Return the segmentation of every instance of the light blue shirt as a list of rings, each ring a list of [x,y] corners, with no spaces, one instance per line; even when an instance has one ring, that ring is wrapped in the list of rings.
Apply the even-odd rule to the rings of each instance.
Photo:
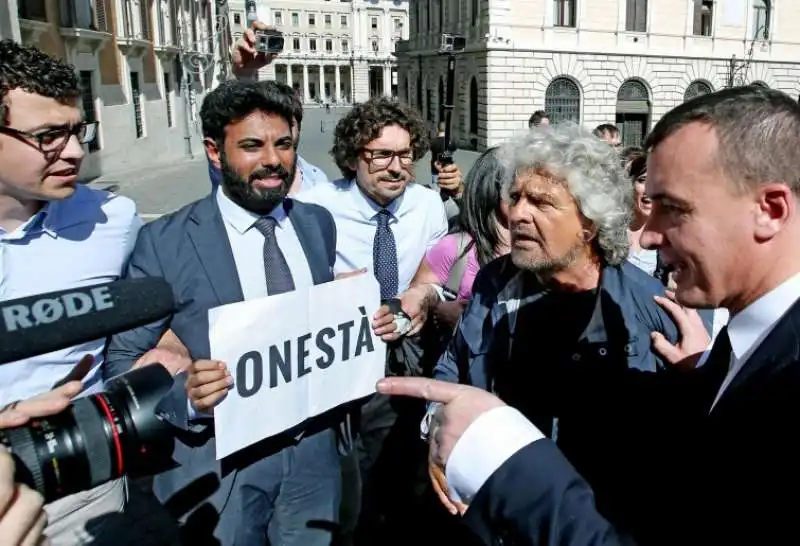
[[[310,190],[319,185],[329,185],[330,181],[326,174],[318,167],[309,163],[305,159],[298,155],[297,160],[297,167],[301,173],[301,183],[300,192],[304,192]]]
[[[641,249],[637,252],[631,251],[627,259],[629,262],[646,272],[648,275],[653,276],[657,268],[658,258],[658,253],[656,250],[648,249]]]
[[[340,274],[364,268],[373,271],[373,243],[377,226],[377,215],[382,208],[363,193],[354,180],[341,179],[332,183],[317,186],[311,190],[298,195],[297,199],[325,207],[334,218],[337,234],[337,255],[333,273]],[[438,193],[415,183],[410,183],[403,194],[385,208],[391,213],[390,225],[396,242],[399,274],[398,294],[407,290],[419,266],[428,250],[447,234],[448,226],[444,206]]]
[[[36,294],[113,281],[120,278],[133,247],[142,222],[136,214],[135,204],[128,198],[79,185],[74,195],[66,200],[51,202],[25,223],[10,233],[0,228],[0,300],[4,301]],[[102,383],[101,367],[106,339],[100,339],[0,366],[0,406],[50,390],[53,384],[68,374],[85,354],[95,356],[95,365],[83,381],[88,392],[100,390]]]

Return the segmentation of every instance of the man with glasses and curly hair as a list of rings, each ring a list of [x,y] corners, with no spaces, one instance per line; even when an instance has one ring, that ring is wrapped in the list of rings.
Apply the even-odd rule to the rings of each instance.
[[[97,124],[82,121],[79,83],[73,67],[34,48],[3,39],[0,48],[0,301],[34,294],[115,280],[121,275],[141,225],[132,200],[81,185],[77,182],[85,145],[95,137]],[[121,517],[126,501],[124,484],[120,479],[57,501],[47,506],[50,523],[46,531],[53,545],[111,544],[119,541]],[[95,360],[84,380],[85,391],[100,390],[103,384],[105,339],[99,339],[76,346],[0,366],[0,406],[45,392],[70,372],[83,355],[91,355]]]
[[[426,252],[447,233],[448,225],[442,200],[437,193],[414,182],[414,165],[428,151],[429,143],[424,123],[415,111],[391,98],[376,97],[353,108],[336,126],[331,153],[343,177],[329,185],[317,186],[298,198],[325,206],[335,219],[337,234],[336,274],[363,269],[374,275],[379,282],[383,301],[398,297],[412,324],[406,336],[416,335],[426,318],[418,302],[422,300],[409,286]],[[417,446],[418,426],[417,406],[402,404],[389,404],[387,397],[375,396],[362,407],[357,450],[359,471],[352,473],[355,480],[361,478],[362,501],[356,544],[403,543],[398,537],[407,523],[415,459],[411,451]],[[409,346],[399,340],[390,344],[387,373],[393,375],[418,374],[415,363],[395,356]],[[385,321],[390,325],[394,317],[384,305],[378,315],[377,322]],[[351,484],[345,483],[345,493]],[[397,518],[395,526],[390,518]]]

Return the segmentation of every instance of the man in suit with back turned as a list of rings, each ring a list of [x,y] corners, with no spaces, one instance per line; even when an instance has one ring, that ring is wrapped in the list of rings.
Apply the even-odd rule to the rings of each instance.
[[[155,477],[155,493],[176,517],[185,518],[184,543],[259,546],[270,544],[314,546],[330,545],[338,514],[340,479],[336,429],[342,418],[325,416],[216,461],[212,409],[232,383],[224,363],[210,360],[208,310],[218,306],[306,288],[333,280],[337,232],[331,215],[320,206],[287,200],[297,161],[292,132],[292,112],[286,101],[259,83],[225,82],[207,96],[200,111],[209,160],[222,171],[222,189],[144,227],[129,262],[128,277],[160,276],[172,285],[178,310],[166,320],[114,336],[107,357],[111,375],[127,370],[145,353],[154,348],[169,328],[185,346],[192,361],[187,371],[176,376],[175,386],[163,404],[171,422],[181,428],[174,454],[178,467]]]
[[[684,352],[693,366],[664,383],[651,385],[653,395],[681,401],[678,419],[688,418],[682,433],[674,435],[674,456],[654,480],[662,492],[660,505],[652,507],[659,520],[646,538],[621,536],[595,509],[591,490],[548,439],[516,411],[489,394],[468,387],[436,383],[417,378],[391,378],[378,385],[381,393],[417,396],[442,402],[433,431],[432,458],[446,474],[451,496],[463,502],[465,521],[486,540],[501,537],[511,544],[584,545],[657,544],[794,544],[800,540],[794,495],[800,488],[800,444],[797,433],[800,420],[800,215],[800,105],[780,91],[743,86],[706,95],[678,106],[659,121],[646,143],[649,152],[647,192],[653,201],[653,211],[642,238],[643,245],[658,249],[675,272],[677,302],[688,307],[727,308],[732,317],[709,350],[692,355],[686,321],[679,321],[684,335],[681,345],[670,349]]]

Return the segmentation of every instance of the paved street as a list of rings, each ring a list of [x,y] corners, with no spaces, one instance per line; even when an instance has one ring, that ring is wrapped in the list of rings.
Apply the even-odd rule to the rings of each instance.
[[[107,175],[93,181],[90,185],[100,188],[108,188],[134,199],[144,220],[148,221],[175,210],[188,203],[206,195],[210,187],[205,156],[190,160],[186,159],[166,165],[154,166],[144,166],[136,171]],[[329,115],[322,109],[310,109],[305,113],[299,154],[313,164],[317,165],[332,179],[340,178],[340,174],[329,153],[332,143],[332,134],[336,121],[348,110],[344,109],[333,109]],[[465,174],[469,170],[478,154],[470,151],[458,151],[455,159]],[[429,154],[417,164],[417,176],[420,183],[430,183]]]

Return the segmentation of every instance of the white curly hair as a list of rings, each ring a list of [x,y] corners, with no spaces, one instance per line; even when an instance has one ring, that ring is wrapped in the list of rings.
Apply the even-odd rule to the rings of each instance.
[[[616,266],[626,260],[629,254],[628,228],[632,217],[633,199],[630,184],[623,170],[616,150],[581,126],[570,123],[560,123],[547,126],[538,126],[509,140],[500,147],[500,160],[509,175],[503,191],[506,198],[517,174],[534,169],[539,169],[564,182],[577,203],[579,211],[596,229],[596,244],[605,263]]]

